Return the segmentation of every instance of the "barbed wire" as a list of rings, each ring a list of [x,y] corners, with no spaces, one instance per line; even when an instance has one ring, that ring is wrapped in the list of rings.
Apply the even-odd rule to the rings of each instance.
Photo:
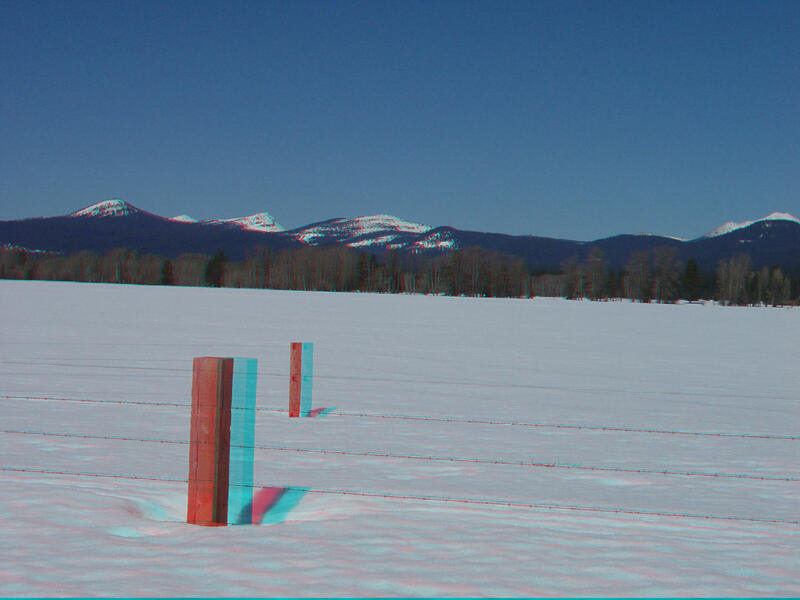
[[[39,401],[58,401],[78,403],[103,404],[114,405],[132,405],[182,407],[191,407],[191,403],[159,402],[124,400],[102,399],[78,398],[72,398],[52,396],[1,395],[0,399],[8,399]]]
[[[747,438],[779,440],[800,440],[800,436],[796,436],[773,434],[760,434],[725,432],[705,432],[648,428],[642,428],[615,426],[593,425],[557,424],[549,423],[512,421],[450,417],[442,417],[369,413],[343,412],[332,411],[325,414],[330,415],[376,418],[450,422],[489,425],[498,425],[575,430],[589,430],[611,432],[624,432],[654,434],[718,437]],[[273,409],[282,411],[284,409]]]
[[[325,413],[326,416],[332,416],[441,422],[486,425],[495,425],[568,430],[588,430],[592,431],[691,436],[725,438],[737,438],[800,441],[800,436],[777,434],[676,430],[666,429],[604,425],[567,424],[488,419],[479,419],[464,417],[455,417],[356,412],[333,410]],[[79,398],[71,398],[50,396],[0,395],[0,399],[13,399],[39,401],[58,401],[82,403],[182,407],[191,407],[191,403],[160,402]],[[288,409],[272,407],[255,407],[256,411],[288,413]],[[241,407],[231,407],[240,410],[249,410]]]
[[[486,382],[457,379],[406,378],[348,375],[336,375],[314,374],[313,379],[318,380],[341,381],[363,381],[379,383],[393,383],[476,387],[510,389],[523,389],[573,392],[591,394],[627,394],[698,398],[730,398],[750,400],[763,400],[800,401],[800,397],[771,396],[722,392],[680,391],[629,389],[624,388],[567,386],[506,382]],[[128,365],[114,365],[56,362],[35,362],[10,360],[0,362],[0,364],[15,366],[53,366],[73,368],[88,368],[145,371],[188,374],[192,372],[192,366],[170,368]],[[257,375],[265,377],[288,377],[288,372],[258,370]],[[102,359],[86,359],[90,360],[104,360]]]
[[[554,469],[611,472],[634,474],[731,479],[747,479],[751,480],[800,483],[799,477],[692,471],[681,471],[635,467],[630,468],[559,463],[486,458],[457,457],[411,454],[402,454],[385,452],[284,446],[255,444],[251,446],[231,444],[231,448],[255,449],[273,451],[348,456],[424,461],[460,463]],[[0,434],[89,439],[182,445],[190,445],[190,440],[175,440],[75,433],[3,429]]]
[[[767,524],[784,524],[800,526],[800,520],[732,515],[710,514],[636,509],[617,507],[588,506],[548,503],[537,503],[492,499],[388,493],[364,490],[333,489],[329,488],[299,487],[291,486],[307,493],[350,496],[424,502],[452,503],[464,506],[497,507],[557,511],[583,512],[655,517],[734,521]],[[189,483],[188,478],[166,477],[130,474],[95,473],[91,472],[4,466],[0,466],[0,471],[16,473],[33,473],[51,475],[118,479],[156,481],[176,483]],[[273,487],[259,483],[242,486],[251,488]]]

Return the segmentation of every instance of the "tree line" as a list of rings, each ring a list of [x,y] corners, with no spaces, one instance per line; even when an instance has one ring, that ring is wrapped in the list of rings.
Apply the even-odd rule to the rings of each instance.
[[[229,287],[296,290],[439,294],[455,296],[516,297],[547,296],[597,300],[616,298],[628,298],[636,301],[669,303],[678,300],[716,300],[727,305],[781,305],[800,304],[800,280],[792,278],[777,267],[754,269],[749,258],[743,255],[720,261],[714,271],[702,271],[694,258],[682,263],[676,258],[676,248],[667,247],[633,253],[624,269],[611,269],[599,248],[592,248],[583,260],[571,259],[555,270],[531,272],[524,259],[477,247],[461,249],[440,257],[427,257],[390,251],[379,260],[375,255],[345,247],[314,247],[276,251],[257,247],[242,261],[230,261],[221,250],[212,256],[201,254],[184,254],[172,259],[125,249],[117,249],[104,254],[85,251],[67,256],[0,247],[0,279],[30,279],[132,284]]]

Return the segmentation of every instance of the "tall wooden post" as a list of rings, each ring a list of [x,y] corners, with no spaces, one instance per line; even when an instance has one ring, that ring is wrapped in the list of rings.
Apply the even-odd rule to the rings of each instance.
[[[255,422],[257,371],[257,358],[234,358],[232,393],[229,489],[228,506],[228,524],[252,524],[254,473]]]
[[[313,343],[302,343],[301,373],[301,390],[300,415],[306,417],[310,416],[312,405],[313,367]]]
[[[230,358],[198,357],[193,360],[192,403],[189,462],[189,475],[187,523],[212,526],[227,525],[228,519],[229,462],[232,384],[234,359]]]

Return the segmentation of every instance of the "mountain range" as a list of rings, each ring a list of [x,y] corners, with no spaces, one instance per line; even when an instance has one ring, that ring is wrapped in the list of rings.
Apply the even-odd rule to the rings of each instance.
[[[210,254],[221,248],[231,259],[240,260],[258,245],[275,250],[313,246],[345,246],[379,255],[392,250],[405,254],[439,256],[461,248],[476,246],[524,258],[532,269],[554,269],[570,258],[582,260],[594,246],[599,248],[612,268],[624,268],[632,253],[666,246],[675,248],[679,260],[695,258],[703,269],[713,268],[717,261],[740,254],[749,254],[755,267],[774,265],[793,270],[800,269],[800,220],[786,213],[775,213],[753,221],[723,224],[704,236],[690,240],[651,234],[626,234],[590,241],[579,241],[533,236],[524,236],[461,230],[446,226],[432,227],[385,215],[330,219],[287,231],[267,212],[239,218],[199,221],[187,215],[168,218],[149,213],[119,199],[101,201],[65,216],[0,221],[0,246],[67,254],[85,250],[103,252],[119,247],[171,257],[187,252]]]

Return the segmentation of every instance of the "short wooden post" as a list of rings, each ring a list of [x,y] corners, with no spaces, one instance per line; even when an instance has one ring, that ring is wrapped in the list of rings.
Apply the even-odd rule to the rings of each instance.
[[[198,357],[193,362],[192,405],[189,458],[188,499],[187,523],[211,526],[227,525],[228,520],[229,462],[232,383],[234,359],[230,358]]]
[[[313,343],[292,342],[290,346],[290,378],[289,417],[309,416],[311,411],[313,380]]]

